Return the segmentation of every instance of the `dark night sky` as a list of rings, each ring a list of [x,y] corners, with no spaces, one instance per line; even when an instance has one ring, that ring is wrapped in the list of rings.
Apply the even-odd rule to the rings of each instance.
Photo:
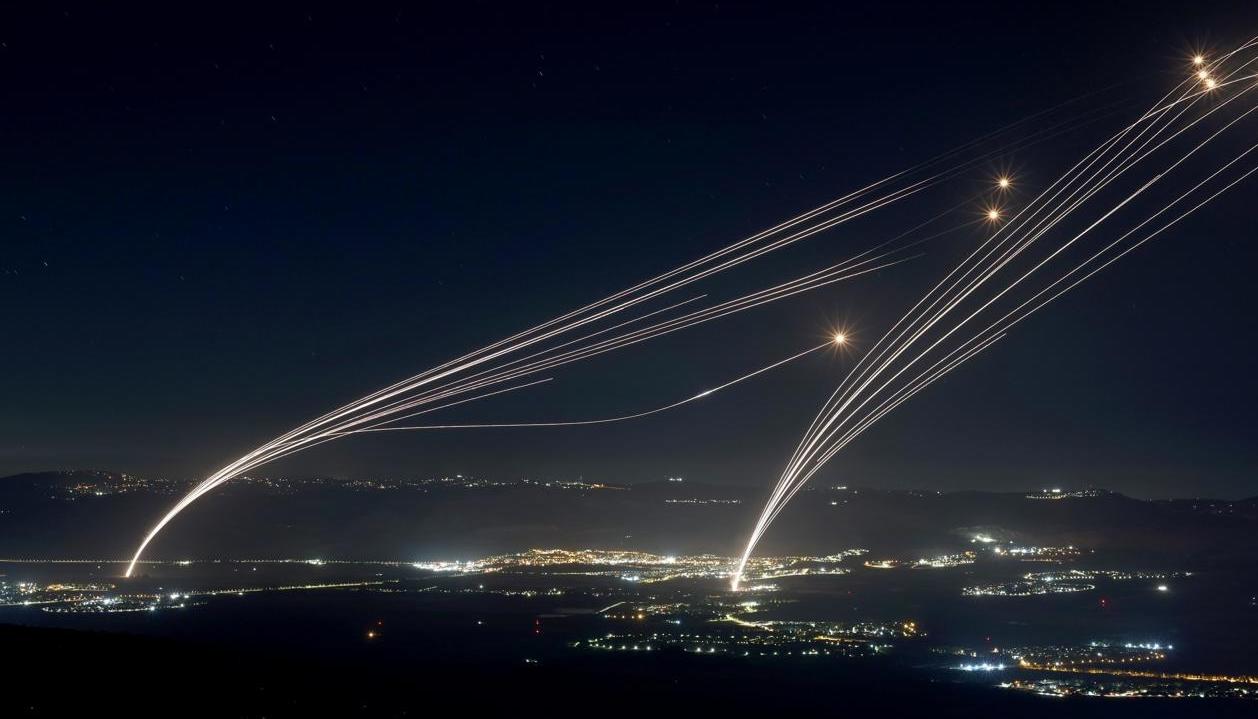
[[[279,432],[351,398],[681,263],[926,157],[1087,91],[1147,103],[1165,91],[1196,44],[1233,45],[1258,31],[1254,4],[1114,3],[1003,4],[773,5],[755,10],[719,3],[587,5],[463,3],[453,7],[240,12],[213,5],[129,14],[54,6],[0,17],[0,378],[0,472],[89,467],[192,477],[206,473]],[[1100,485],[1143,496],[1258,495],[1255,402],[1254,185],[1249,183],[1064,299],[994,350],[890,416],[832,463],[823,482],[946,489]],[[675,414],[605,428],[395,435],[343,441],[275,465],[275,471],[340,475],[466,473],[637,481],[671,476],[769,485],[843,367],[818,356]],[[451,419],[511,420],[603,416],[660,404],[811,345],[840,320],[869,343],[951,265],[946,245],[921,261],[563,373],[551,387],[449,414]],[[1023,178],[1045,181],[1101,138],[1111,123],[1010,160]],[[834,261],[883,238],[875,222],[819,237],[794,258]]]

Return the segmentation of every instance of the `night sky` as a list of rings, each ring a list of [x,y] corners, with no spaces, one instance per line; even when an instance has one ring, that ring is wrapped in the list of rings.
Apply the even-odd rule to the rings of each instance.
[[[0,391],[0,473],[84,467],[194,478],[333,406],[665,270],[965,141],[1087,92],[1082,109],[1126,99],[1143,108],[1176,82],[1192,49],[1240,43],[1258,30],[1253,3],[1002,4],[773,4],[753,10],[725,3],[534,4],[332,9],[229,10],[217,5],[128,13],[54,5],[0,15]],[[1102,486],[1141,496],[1258,495],[1254,355],[1255,184],[1249,183],[1072,293],[994,349],[888,417],[830,464],[823,483],[938,489]],[[799,436],[854,358],[814,357],[675,413],[603,428],[393,434],[341,441],[273,465],[270,472],[348,476],[453,474],[634,482],[670,477],[771,486]],[[921,260],[562,372],[550,386],[447,413],[449,420],[577,419],[613,415],[666,403],[814,344],[840,323],[865,347],[952,265],[960,245],[939,244]],[[740,280],[756,287],[862,250],[898,226],[874,221],[833,231]],[[1007,161],[1029,183],[1048,181],[1127,118],[1124,114]],[[980,167],[951,193],[954,202],[986,179]]]

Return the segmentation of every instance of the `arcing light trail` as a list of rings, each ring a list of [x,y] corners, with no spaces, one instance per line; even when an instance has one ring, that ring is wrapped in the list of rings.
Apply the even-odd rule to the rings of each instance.
[[[587,420],[505,423],[455,424],[408,426],[388,426],[384,424],[352,430],[346,434],[411,430],[474,429],[497,428],[530,428],[583,426],[615,423],[642,418],[674,409],[711,396],[721,391],[826,348],[845,345],[846,339],[841,333],[826,342],[787,357],[681,400],[640,412],[625,415]],[[395,418],[387,421],[398,421],[405,418]]]
[[[1254,40],[1212,62],[1195,62],[1200,68],[1135,121],[1096,148],[1001,227],[924,296],[862,358],[823,405],[788,462],[749,536],[739,563],[731,576],[731,588],[737,589],[748,560],[762,536],[788,503],[829,460],[880,418],[1003,335],[1014,326],[1131,251],[1181,221],[1258,170],[1258,165],[1228,179],[1235,166],[1258,146],[1251,146],[1220,165],[1211,165],[1198,151],[1226,134],[1258,108],[1256,104],[1228,119],[1224,113],[1255,88],[1255,75],[1247,71],[1258,59],[1243,54],[1256,45]],[[1040,271],[1093,238],[1095,229],[1133,212],[1141,218],[1112,241],[1089,254],[1063,274],[1044,278]],[[1201,179],[1167,201],[1150,199],[1154,209],[1137,210],[1138,201],[1155,194],[1160,182],[1181,176],[1195,161],[1208,167],[1197,170]],[[962,332],[977,316],[999,311],[1001,301],[1013,306],[977,332]],[[1168,213],[1183,208],[1175,217],[1136,240],[1131,238]],[[1054,230],[1064,230],[1065,241],[1036,244]],[[910,376],[911,367],[942,354],[926,371]],[[1117,193],[1115,202],[1107,197],[1106,190]],[[1032,290],[1024,299],[1015,293]]]
[[[704,295],[620,319],[626,313],[683,288],[884,208],[938,187],[980,163],[1069,132],[1098,119],[1096,111],[1061,121],[1022,137],[1005,140],[996,148],[972,155],[984,143],[1000,138],[1026,123],[1028,118],[868,185],[733,244],[612,295],[508,337],[362,397],[272,439],[209,475],[164,514],[142,539],[125,574],[130,576],[146,548],[168,523],[201,496],[237,476],[265,464],[336,439],[408,417],[540,384],[546,380],[519,382],[543,372],[893,266],[908,259],[905,249],[962,228],[958,227],[914,240],[900,241],[935,219],[828,267],[764,289],[678,314],[681,308],[704,299]]]
[[[762,517],[748,545],[748,549],[744,556],[749,555],[751,550],[758,539],[763,533],[763,529],[768,525],[790,498],[815,471],[826,461],[831,457],[867,425],[869,424],[858,424],[846,433],[838,435],[837,440],[831,443],[828,449],[822,452],[815,452],[817,432],[817,428],[821,423],[832,424],[836,416],[828,416],[828,409],[833,407],[833,405],[828,404],[819,415],[812,428],[810,428],[809,433],[801,444],[800,450],[797,450],[796,456],[792,458],[792,463],[788,467],[787,472],[783,474],[785,479],[794,479],[793,485],[789,485],[784,482],[780,483]],[[1009,324],[1018,321],[1045,304],[1058,296],[1062,293],[1086,279],[1099,270],[1111,263],[1119,257],[1132,249],[1137,245],[1156,235],[1188,214],[1194,211],[1214,197],[1234,185],[1250,173],[1246,173],[1230,183],[1215,193],[1196,205],[1144,239],[1115,256],[1111,257],[1102,264],[1095,267],[1078,279],[1047,299],[1031,307],[1020,316],[1014,317],[1015,312],[1005,316],[1002,320],[1010,319]],[[1120,239],[1107,246],[1084,263],[1065,275],[1062,279],[1046,288],[1046,290],[1053,288],[1063,280],[1067,279],[1078,273],[1082,269],[1086,269],[1089,267],[1088,263],[1099,257],[1103,257],[1105,252],[1117,245],[1120,242],[1130,236],[1132,232],[1148,223],[1152,218],[1143,222],[1135,228],[1122,236]],[[1185,193],[1171,203],[1168,207],[1158,211],[1154,216],[1159,215],[1167,209],[1190,195],[1195,191],[1201,188],[1206,182],[1215,178],[1218,174],[1232,165],[1240,158],[1238,157],[1217,170],[1200,183],[1192,188],[1189,192]],[[800,471],[798,468],[801,463],[800,456],[808,452],[813,452],[814,461],[813,461],[810,469],[801,478]],[[1134,194],[1138,194],[1142,192],[1153,182],[1163,176],[1159,173],[1155,178],[1139,188]],[[835,396],[844,399],[842,392],[849,385],[845,381],[845,385],[840,387]],[[870,353],[866,359],[872,358],[876,358],[885,354],[875,351]],[[853,375],[849,379],[860,376],[859,372],[861,368],[858,365],[858,370],[853,372]],[[1037,299],[1043,295],[1045,291],[1040,291],[1030,302]],[[1025,303],[1015,309],[1022,310],[1028,305]],[[1224,130],[1231,126],[1235,121],[1224,126]],[[853,415],[861,407],[857,407],[852,410]],[[834,438],[836,433],[831,433],[828,438]],[[894,328],[892,332],[887,335],[891,338],[894,333]],[[868,400],[862,402],[862,406],[868,403]],[[1248,155],[1248,150],[1240,156]],[[880,389],[885,389],[887,385],[883,385]],[[1128,200],[1124,200],[1121,204],[1125,204]],[[991,305],[989,301],[984,307]],[[863,359],[862,364],[868,366]],[[1015,283],[1026,277],[1025,275]],[[735,585],[737,581],[737,576],[735,576]],[[1213,139],[1214,135],[1206,140]],[[1033,269],[1038,269],[1042,264]],[[962,321],[968,321],[969,317]],[[832,403],[836,399],[832,397]],[[809,458],[805,454],[805,460]],[[928,350],[936,346],[937,344],[928,349]],[[1189,152],[1195,152],[1195,149]],[[847,405],[850,406],[850,400]],[[1174,164],[1178,165],[1179,161]]]

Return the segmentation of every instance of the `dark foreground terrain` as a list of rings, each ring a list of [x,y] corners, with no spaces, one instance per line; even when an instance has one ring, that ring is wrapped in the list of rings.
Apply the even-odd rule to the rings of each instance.
[[[414,716],[451,713],[477,715],[508,713],[529,716],[644,716],[781,714],[800,710],[849,715],[875,712],[882,716],[1074,716],[1205,716],[1252,716],[1253,703],[1212,702],[1208,705],[1152,700],[1050,699],[991,691],[978,687],[914,679],[887,667],[828,664],[824,671],[786,663],[761,663],[715,658],[699,665],[683,656],[657,655],[649,659],[577,656],[536,665],[511,666],[443,661],[437,658],[385,663],[357,657],[352,661],[292,655],[276,650],[241,650],[233,645],[154,639],[121,634],[0,626],[0,642],[10,659],[0,709],[5,716],[127,715],[132,716]]]

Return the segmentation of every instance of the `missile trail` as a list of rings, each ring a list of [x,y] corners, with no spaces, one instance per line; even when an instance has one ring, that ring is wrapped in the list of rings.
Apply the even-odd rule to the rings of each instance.
[[[832,339],[826,342],[760,368],[684,399],[648,410],[620,416],[586,420],[535,422],[460,424],[409,426],[380,426],[352,430],[341,435],[369,432],[381,432],[411,430],[478,429],[491,428],[522,428],[582,426],[615,423],[642,418],[667,411],[708,397],[719,392],[823,349],[841,344]],[[402,418],[390,421],[398,421]]]
[[[747,541],[730,586],[737,590],[746,563],[770,525],[801,488],[846,446],[887,413],[1000,338],[1013,327],[1130,252],[1192,214],[1254,173],[1257,166],[1229,179],[1236,165],[1258,147],[1253,146],[1198,175],[1199,180],[1170,200],[1148,199],[1164,184],[1213,161],[1198,152],[1231,133],[1258,108],[1257,104],[1226,117],[1256,86],[1250,68],[1258,59],[1241,54],[1258,44],[1257,37],[1210,63],[1209,68],[1181,81],[1135,120],[1095,148],[1046,188],[955,267],[879,339],[825,401],[789,459]],[[1132,225],[1069,269],[1042,276],[1071,252],[1078,252],[1104,228],[1131,221]],[[968,327],[974,320],[1012,301],[1012,306],[976,332]],[[1161,216],[1190,204],[1162,226],[1137,239],[1131,239]],[[942,352],[942,356],[921,373],[908,375],[913,367]],[[1046,241],[1065,228],[1066,240]],[[1117,191],[1118,201],[1104,199]]]

